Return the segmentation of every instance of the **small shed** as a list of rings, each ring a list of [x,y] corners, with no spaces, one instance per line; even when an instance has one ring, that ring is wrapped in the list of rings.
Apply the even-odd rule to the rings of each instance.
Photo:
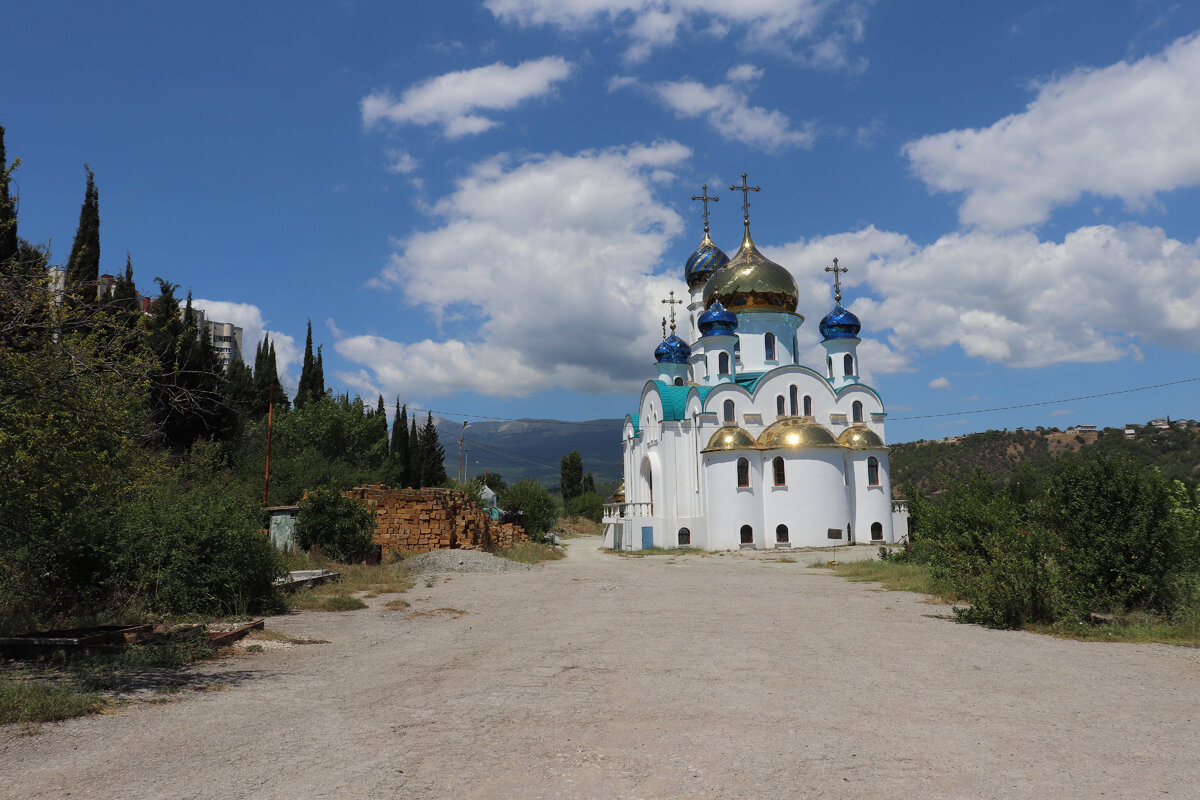
[[[295,534],[295,523],[299,508],[299,505],[268,507],[264,509],[270,516],[268,532],[271,541],[280,551],[290,551],[296,549]]]

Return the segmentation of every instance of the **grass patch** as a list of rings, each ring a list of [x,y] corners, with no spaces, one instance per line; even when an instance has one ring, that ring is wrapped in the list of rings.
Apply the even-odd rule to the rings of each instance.
[[[25,681],[0,678],[0,724],[50,722],[99,712],[107,702],[98,695],[90,692],[79,692],[66,686],[40,681]]]
[[[814,563],[809,567],[830,569],[838,576],[853,582],[868,582],[881,584],[883,588],[889,591],[906,591],[928,595],[937,602],[946,603],[953,602],[956,598],[946,596],[943,589],[930,578],[928,565],[907,563],[893,563],[874,560],[867,561]]]
[[[1171,621],[1163,617],[1138,612],[1117,616],[1117,624],[1099,625],[1085,622],[1061,620],[1051,624],[1029,624],[1024,630],[1072,640],[1141,643],[1160,643],[1200,647],[1200,609],[1193,608]]]
[[[583,517],[571,517],[559,520],[557,537],[563,539],[578,538],[584,536],[598,536],[603,534],[603,524]]]
[[[291,607],[300,610],[322,612],[336,612],[356,610],[369,607],[364,601],[347,593],[318,593],[311,590],[296,593],[291,599]]]
[[[664,555],[668,556],[687,555],[708,555],[708,552],[698,548],[665,548],[656,546],[649,548],[644,548],[640,550],[628,551],[609,548],[605,548],[604,552],[628,558],[639,558],[647,556],[655,556]]]
[[[454,608],[439,608],[414,612],[407,614],[408,618],[427,617],[432,617],[442,615],[447,615],[456,619],[469,613],[468,611]]]
[[[397,598],[384,603],[384,609],[392,611],[399,611],[408,608],[410,604],[405,600],[401,598]]]
[[[328,612],[350,611],[369,607],[362,598],[371,598],[386,594],[400,594],[406,592],[415,585],[402,561],[371,565],[361,564],[337,564],[310,559],[311,563],[305,562],[305,568],[327,568],[340,574],[340,580],[315,586],[295,592],[288,600],[291,608],[298,610]]]
[[[495,555],[517,562],[529,564],[536,564],[546,561],[562,559],[566,555],[564,551],[546,543],[530,542],[522,542],[511,548],[498,550]]]

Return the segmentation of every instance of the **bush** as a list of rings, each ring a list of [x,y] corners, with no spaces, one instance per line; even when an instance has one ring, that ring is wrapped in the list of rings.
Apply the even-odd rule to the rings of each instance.
[[[602,498],[593,492],[586,492],[566,502],[566,516],[581,517],[597,522],[601,522],[604,502]]]
[[[504,491],[499,500],[499,505],[504,511],[503,521],[519,523],[534,541],[541,541],[547,532],[554,527],[563,510],[561,501],[536,480],[527,478],[520,481]]]
[[[324,554],[337,561],[345,563],[357,563],[365,560],[372,552],[375,515],[357,501],[331,489],[318,489],[308,494],[300,503],[295,529],[296,543],[307,551],[319,547]]]

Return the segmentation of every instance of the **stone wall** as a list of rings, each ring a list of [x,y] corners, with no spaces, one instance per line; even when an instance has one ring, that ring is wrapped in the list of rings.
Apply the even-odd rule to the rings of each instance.
[[[353,488],[343,494],[363,503],[376,514],[374,542],[380,545],[384,558],[391,552],[424,552],[436,549],[457,549],[488,550],[511,547],[515,544],[530,540],[519,525],[499,523],[461,491],[441,488],[413,489],[392,489],[384,484]]]

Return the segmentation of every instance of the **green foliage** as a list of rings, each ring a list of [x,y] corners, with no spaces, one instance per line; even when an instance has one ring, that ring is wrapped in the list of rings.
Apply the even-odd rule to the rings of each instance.
[[[583,494],[592,493],[596,493],[596,486],[594,477],[591,471],[589,471],[584,475],[581,488]]]
[[[321,398],[325,394],[322,377],[319,384],[316,371],[317,363],[313,352],[311,319],[307,324],[306,338],[301,371],[299,382],[294,401],[295,408],[301,408],[307,403]]]
[[[578,450],[574,450],[562,457],[560,467],[560,491],[563,501],[568,502],[582,494],[582,482],[583,478],[582,457]]]
[[[602,517],[604,500],[593,492],[588,492],[575,497],[565,503],[566,516],[582,517],[599,523]]]
[[[372,540],[375,523],[375,516],[359,502],[330,489],[318,489],[310,493],[301,501],[295,531],[297,544],[306,550],[320,549],[322,553],[338,562],[352,563],[364,561],[372,550]]]
[[[444,463],[445,456],[444,449],[439,440],[437,429],[432,417],[432,412],[428,412],[426,424],[422,427],[418,438],[419,446],[419,465],[421,473],[421,485],[425,487],[434,487],[442,485],[447,479]]]
[[[0,725],[21,722],[50,722],[98,712],[106,702],[98,695],[91,693],[79,693],[68,686],[40,681],[28,681],[0,678]]]
[[[410,446],[407,408],[406,404],[402,407],[397,397],[392,429],[387,468],[383,481],[394,488],[411,487],[411,483],[408,468],[410,460],[409,450]]]
[[[510,560],[530,564],[537,564],[549,560],[557,560],[565,558],[566,554],[564,550],[547,543],[529,542],[522,542],[511,548],[498,551],[497,555]]]
[[[17,161],[10,165],[7,161],[5,145],[5,129],[0,125],[0,269],[17,256],[19,248],[18,226],[15,205],[10,194],[10,185],[11,175],[18,165]]]
[[[554,496],[540,483],[532,479],[524,479],[506,489],[500,496],[498,504],[504,513],[502,520],[506,522],[515,522],[521,525],[527,534],[535,541],[541,541],[547,532],[553,528],[563,511],[562,504],[558,497]]]
[[[87,176],[84,200],[81,208],[78,226],[67,263],[66,283],[68,292],[78,295],[86,300],[94,300],[99,273],[100,251],[98,196],[93,173],[89,166],[85,165]]]

